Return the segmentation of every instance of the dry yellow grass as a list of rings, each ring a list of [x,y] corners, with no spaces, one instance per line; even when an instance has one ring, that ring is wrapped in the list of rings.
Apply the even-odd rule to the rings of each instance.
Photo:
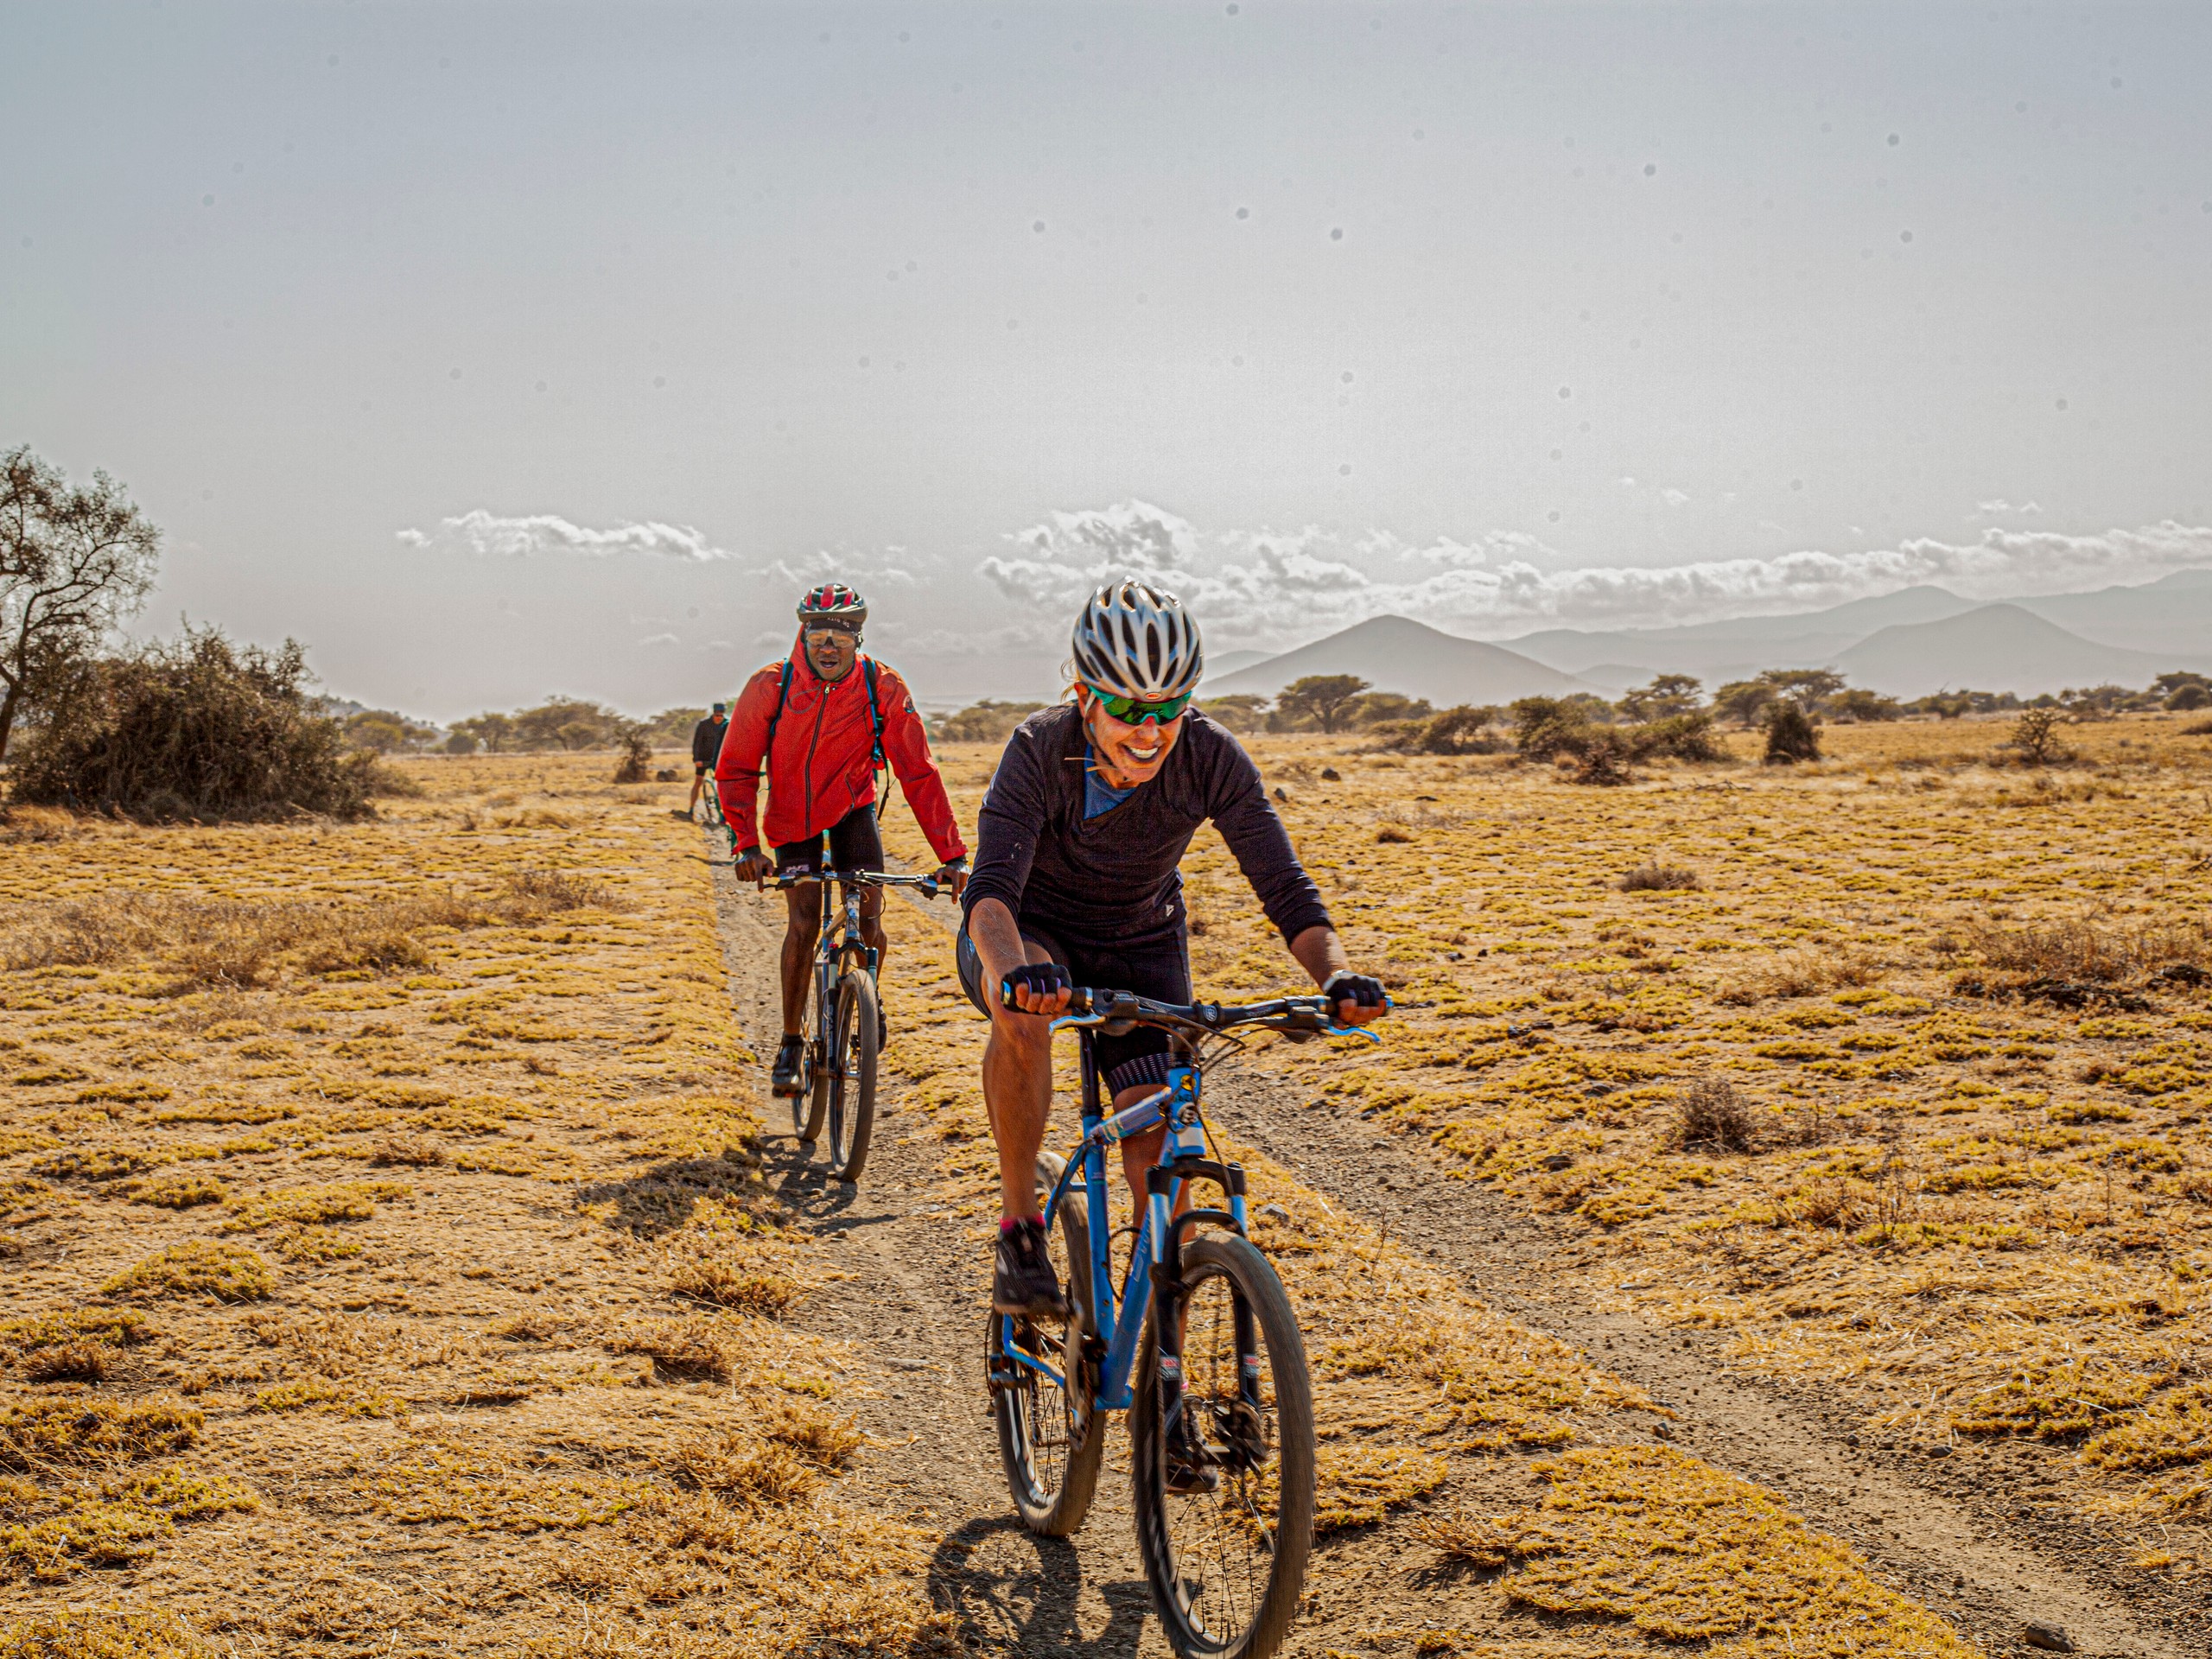
[[[784,1230],[760,1173],[753,1057],[732,1021],[699,838],[667,817],[668,796],[601,786],[596,759],[423,765],[426,791],[365,825],[152,830],[16,816],[0,842],[0,1655],[89,1656],[353,1650],[780,1655],[859,1643],[882,1655],[933,1651],[943,1624],[920,1586],[925,1535],[842,1503],[841,1480],[864,1449],[830,1402],[868,1383],[869,1366],[778,1323],[818,1278],[812,1243]]]

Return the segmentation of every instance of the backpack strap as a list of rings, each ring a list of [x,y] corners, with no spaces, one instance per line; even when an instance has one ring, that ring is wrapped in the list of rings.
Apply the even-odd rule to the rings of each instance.
[[[874,658],[864,656],[861,660],[872,726],[873,741],[870,766],[878,775],[878,804],[876,817],[879,822],[887,810],[889,780],[888,765],[883,745],[884,724],[877,688],[877,664]]]
[[[792,662],[787,658],[783,665],[776,703],[769,719],[760,768],[755,776],[765,780],[771,771],[773,744],[777,729],[786,702],[793,672]]]

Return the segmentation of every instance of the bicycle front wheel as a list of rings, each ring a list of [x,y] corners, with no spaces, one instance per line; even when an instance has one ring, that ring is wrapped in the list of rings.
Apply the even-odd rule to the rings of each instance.
[[[1185,1659],[1264,1659],[1280,1646],[1296,1613],[1311,1547],[1315,1497],[1314,1430],[1310,1378],[1294,1313],[1271,1266],[1249,1240],[1214,1233],[1194,1239],[1184,1249],[1183,1411],[1195,1433],[1209,1490],[1171,1490],[1160,1389],[1155,1300],[1145,1340],[1131,1416],[1134,1495],[1140,1546],[1154,1605],[1171,1644]]]
[[[842,1181],[856,1182],[865,1165],[874,1127],[878,1064],[879,1028],[877,993],[873,977],[865,969],[849,968],[840,980],[828,1066],[829,1095],[827,1121],[831,1173]]]

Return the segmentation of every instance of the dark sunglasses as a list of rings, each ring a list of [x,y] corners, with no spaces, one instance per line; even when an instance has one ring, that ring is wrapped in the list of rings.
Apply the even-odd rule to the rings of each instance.
[[[1115,719],[1127,724],[1136,725],[1149,720],[1163,725],[1180,717],[1192,700],[1192,692],[1160,702],[1146,702],[1133,698],[1111,695],[1090,688],[1099,705]]]

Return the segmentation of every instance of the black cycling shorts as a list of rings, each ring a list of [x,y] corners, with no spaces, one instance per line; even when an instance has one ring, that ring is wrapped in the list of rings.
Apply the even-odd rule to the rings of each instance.
[[[866,870],[880,872],[887,868],[873,804],[855,808],[824,833],[774,848],[776,871]],[[824,863],[823,843],[828,845],[828,862]]]
[[[1069,947],[1027,921],[1020,924],[1020,936],[1069,969],[1075,984],[1095,989],[1122,990],[1158,1001],[1185,1005],[1192,1000],[1186,938],[1179,927],[1141,940],[1104,945],[1084,942]],[[1109,1096],[1125,1088],[1166,1082],[1170,1044],[1166,1033],[1155,1027],[1138,1026],[1120,1035],[1093,1034],[1094,1055]],[[963,926],[956,943],[960,983],[973,1005],[988,1016],[991,1010],[982,994],[981,958]]]

